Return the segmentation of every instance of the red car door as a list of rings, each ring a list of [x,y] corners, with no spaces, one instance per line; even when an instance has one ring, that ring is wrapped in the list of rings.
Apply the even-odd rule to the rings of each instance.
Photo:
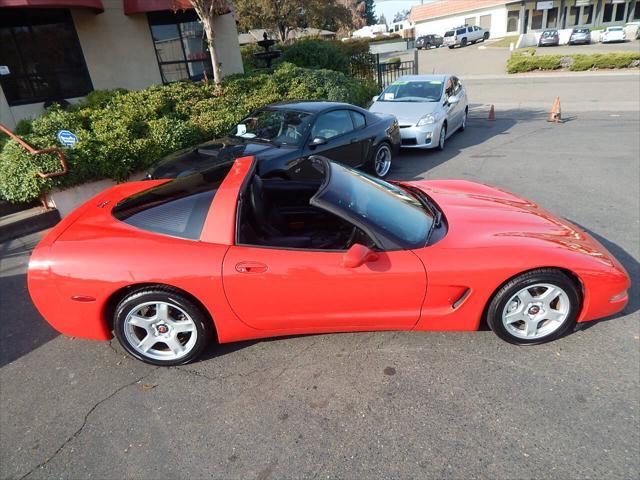
[[[225,293],[232,308],[243,322],[257,329],[299,331],[327,328],[346,329],[352,327],[378,329],[404,329],[413,327],[419,319],[421,306],[426,292],[426,274],[422,263],[412,251],[381,252],[375,260],[354,268],[342,266],[344,252],[318,251],[253,247],[249,246],[231,246],[223,260],[223,281]]]

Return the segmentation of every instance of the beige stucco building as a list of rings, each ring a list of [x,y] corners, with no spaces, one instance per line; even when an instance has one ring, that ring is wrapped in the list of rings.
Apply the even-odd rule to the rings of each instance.
[[[48,102],[65,100],[72,103],[93,90],[114,88],[139,89],[152,85],[187,79],[199,80],[206,76],[212,79],[212,68],[202,27],[187,0],[0,0],[0,122],[12,129],[20,119],[33,117],[41,113]],[[215,42],[222,74],[226,75],[243,72],[235,20],[231,13],[217,18],[214,24]]]

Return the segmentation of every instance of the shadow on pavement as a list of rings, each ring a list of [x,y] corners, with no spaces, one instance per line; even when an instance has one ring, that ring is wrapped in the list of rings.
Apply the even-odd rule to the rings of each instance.
[[[478,104],[469,104],[469,114],[467,126],[464,132],[458,131],[448,138],[443,152],[436,149],[402,149],[392,168],[390,175],[393,179],[406,181],[423,179],[430,170],[455,157],[463,150],[470,147],[480,145],[492,138],[500,135],[509,136],[509,130],[515,125],[519,123],[537,122],[542,129],[547,127],[546,119],[548,115],[548,111],[523,109],[497,110],[495,121],[489,121],[487,117],[490,105]],[[499,151],[489,151],[485,154],[473,155],[472,158],[491,158],[503,157],[507,156]]]

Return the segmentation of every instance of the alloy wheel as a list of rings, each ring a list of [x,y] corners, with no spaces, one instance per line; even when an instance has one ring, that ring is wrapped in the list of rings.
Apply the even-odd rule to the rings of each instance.
[[[384,144],[378,148],[376,153],[375,160],[375,169],[376,175],[380,177],[384,177],[389,172],[391,165],[391,157],[392,159],[391,151],[388,145]]]
[[[155,360],[177,360],[186,356],[192,351],[197,342],[198,331],[192,318],[184,309],[172,303],[161,301],[140,303],[130,309],[124,321],[124,336],[132,349],[145,357]]]
[[[536,340],[547,336],[558,330],[566,321],[570,313],[571,305],[567,293],[559,286],[547,283],[538,283],[521,289],[508,300],[502,312],[502,323],[506,330],[515,337],[528,340]]]

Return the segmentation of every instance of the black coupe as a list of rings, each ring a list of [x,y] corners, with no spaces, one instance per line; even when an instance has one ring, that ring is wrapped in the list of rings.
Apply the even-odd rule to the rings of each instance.
[[[258,173],[262,178],[277,177],[288,179],[310,180],[318,178],[318,173],[308,160],[309,156],[319,154],[349,166],[369,171],[383,178],[389,173],[393,157],[398,153],[401,139],[398,124],[394,116],[373,113],[349,104],[321,101],[306,101],[304,102],[273,104],[258,110],[235,126],[228,136],[177,152],[163,159],[147,177],[156,179],[173,178],[205,169],[215,164],[246,156],[255,156],[258,160]]]

